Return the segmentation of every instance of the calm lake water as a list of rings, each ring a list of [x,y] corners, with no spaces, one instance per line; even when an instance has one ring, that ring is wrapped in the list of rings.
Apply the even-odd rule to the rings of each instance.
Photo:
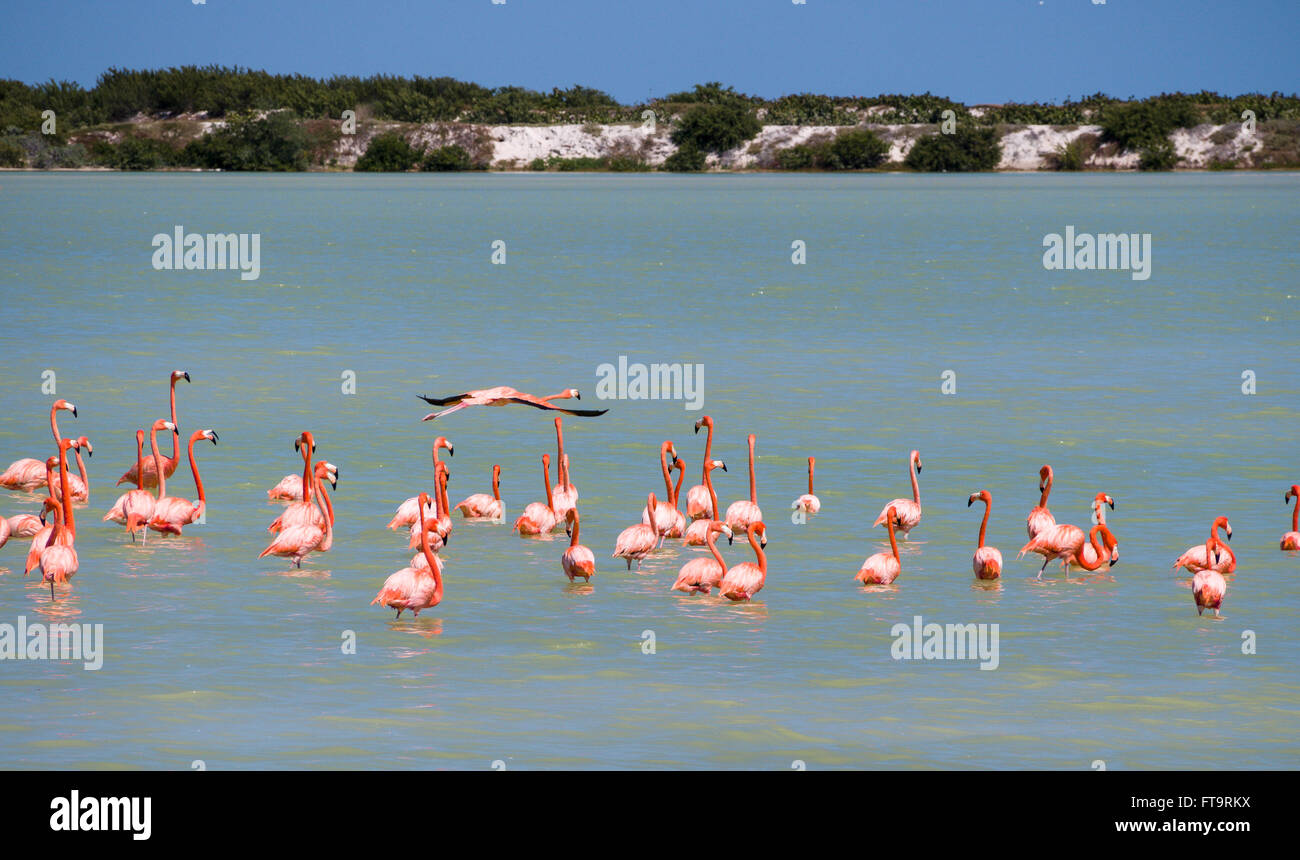
[[[157,175],[0,173],[0,332],[7,347],[0,383],[0,461],[52,454],[43,371],[81,411],[60,429],[93,440],[90,505],[78,511],[80,573],[57,598],[22,574],[26,538],[0,549],[0,623],[67,620],[104,625],[103,669],[56,661],[0,661],[0,767],[261,768],[792,768],[1069,768],[1259,768],[1300,766],[1300,560],[1277,550],[1291,517],[1282,495],[1300,476],[1295,457],[1300,176],[1294,174],[909,176]],[[368,604],[388,574],[408,564],[405,540],[384,528],[398,502],[433,486],[429,444],[441,432],[453,441],[451,500],[490,489],[490,467],[499,462],[509,519],[542,497],[539,455],[555,451],[551,415],[526,408],[470,409],[429,424],[417,393],[444,395],[495,384],[545,394],[575,385],[604,417],[566,419],[566,446],[598,572],[590,587],[568,585],[559,568],[564,540],[520,540],[507,525],[458,524],[445,554],[445,601],[416,619]],[[638,572],[609,557],[618,531],[637,521],[648,491],[662,492],[656,448],[672,438],[697,484],[704,438],[691,427],[703,412],[715,419],[716,486],[723,505],[747,495],[745,434],[757,433],[758,496],[769,526],[768,586],[748,605],[667,591],[679,566],[699,552],[671,542]],[[111,484],[134,460],[134,430],[166,414],[168,372],[191,372],[178,391],[181,430],[217,429],[221,444],[197,449],[208,498],[207,522],[142,547],[101,518],[121,490]],[[278,509],[264,490],[301,465],[291,442],[305,428],[340,471],[335,548],[292,572],[284,560],[256,558]],[[1034,577],[1039,563],[1016,559],[1043,462],[1057,470],[1051,506],[1059,521],[1087,525],[1092,495],[1111,493],[1122,562],[1110,574]],[[154,271],[151,238],[174,229],[261,234],[261,278],[245,282],[233,271]],[[1154,273],[1044,270],[1042,237],[1065,230],[1151,233]],[[619,359],[704,365],[704,412],[674,401],[597,401],[597,367]],[[853,577],[885,535],[869,525],[887,499],[908,495],[907,453],[921,450],[924,520],[905,549],[895,586],[866,592]],[[1220,513],[1231,519],[1239,565],[1219,620],[1197,616],[1186,579],[1169,568]],[[1000,625],[1000,662],[893,660],[891,627],[920,615],[926,622]],[[969,568],[981,516],[965,499],[979,488],[993,494],[989,540],[1007,559],[1003,580],[977,585]],[[814,454],[823,513],[801,526],[790,518]],[[0,513],[34,512],[36,496],[0,491]],[[722,550],[731,564],[753,558],[740,540]],[[168,486],[194,496],[184,465]],[[794,241],[806,242],[806,265],[791,264]],[[492,265],[493,241],[505,242],[507,264]]]

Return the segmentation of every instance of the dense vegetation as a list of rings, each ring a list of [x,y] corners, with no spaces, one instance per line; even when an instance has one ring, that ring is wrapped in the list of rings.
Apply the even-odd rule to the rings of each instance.
[[[854,129],[840,132],[832,138],[793,146],[776,152],[776,165],[783,170],[863,170],[879,166],[888,155],[889,145],[871,131]]]
[[[1257,123],[1270,123],[1258,162],[1280,166],[1294,164],[1295,148],[1289,137],[1300,116],[1300,97],[1280,93],[1225,96],[1209,92],[1120,100],[1099,93],[1057,104],[965,105],[933,94],[842,97],[802,93],[764,100],[712,81],[639,104],[624,105],[600,90],[579,86],[542,92],[519,87],[489,87],[445,77],[338,76],[323,80],[237,68],[191,66],[156,70],[109,69],[90,90],[65,80],[34,84],[0,79],[0,166],[73,167],[92,164],[129,169],[218,166],[224,169],[292,170],[328,165],[344,111],[354,111],[359,122],[500,124],[639,123],[648,109],[680,148],[667,170],[701,170],[707,154],[728,151],[755,137],[763,124],[841,126],[956,123],[966,137],[924,141],[912,162],[916,169],[975,169],[968,165],[988,163],[988,149],[975,144],[999,124],[1100,125],[1104,132],[1098,144],[1140,154],[1144,169],[1165,169],[1177,162],[1168,138],[1172,131],[1205,123],[1240,123],[1244,111],[1252,111]],[[859,169],[874,165],[879,146],[868,138],[840,135],[831,142],[808,144],[775,154],[778,165],[790,169]],[[456,142],[427,153],[420,151],[406,169],[459,170],[481,167],[481,154]],[[382,148],[357,169],[397,169],[411,159],[382,134],[373,141]],[[543,169],[644,169],[637,157],[619,157],[598,166],[549,163]],[[1061,152],[1060,169],[1075,169],[1089,153]],[[41,134],[44,111],[54,111],[58,133]],[[213,120],[228,124],[208,135],[200,122]],[[158,133],[141,129],[149,124],[169,126]]]
[[[992,170],[999,162],[1001,155],[1001,147],[994,129],[986,127],[975,127],[960,124],[953,133],[928,135],[918,140],[907,154],[903,164],[914,170],[930,172],[967,172]]]

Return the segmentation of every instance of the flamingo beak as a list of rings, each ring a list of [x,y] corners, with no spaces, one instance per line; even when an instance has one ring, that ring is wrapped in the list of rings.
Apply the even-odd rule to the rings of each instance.
[[[574,398],[580,400],[582,399],[580,391],[576,389],[574,389]]]
[[[209,439],[214,445],[217,445],[219,437],[215,431],[209,430]]]
[[[191,378],[189,373],[184,371],[183,376],[183,378],[188,382],[186,383],[191,382]]]
[[[1115,510],[1115,503],[1113,499],[1107,498],[1107,502],[1111,510]]]
[[[697,435],[701,427],[701,422],[697,421],[694,425],[694,431]]]
[[[973,505],[974,498],[973,496],[968,498],[968,508]]]
[[[70,406],[70,410],[75,418],[78,416],[78,411],[75,405],[71,405],[73,406]]]

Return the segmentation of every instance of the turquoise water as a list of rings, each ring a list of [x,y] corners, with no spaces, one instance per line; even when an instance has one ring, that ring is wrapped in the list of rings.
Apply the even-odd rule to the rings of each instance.
[[[1300,476],[1294,464],[1300,175],[1295,174],[886,176],[283,176],[0,173],[4,372],[0,379],[0,461],[52,454],[43,370],[81,411],[60,428],[93,440],[90,505],[78,512],[80,573],[56,598],[21,574],[27,539],[0,548],[0,622],[67,620],[104,625],[104,667],[95,673],[68,662],[0,661],[0,767],[319,768],[792,767],[1063,768],[1299,767],[1298,560],[1276,549],[1291,516],[1281,496]],[[704,411],[717,421],[715,483],[723,505],[747,495],[745,434],[757,433],[759,500],[770,528],[768,586],[748,605],[668,592],[678,567],[698,552],[672,544],[631,573],[608,554],[651,490],[662,493],[657,445],[672,438],[696,484],[704,440],[681,401],[597,401],[597,366],[619,359],[704,365]],[[550,415],[525,408],[465,410],[430,425],[416,393],[443,395],[498,384],[546,395],[572,385],[607,416],[564,423],[587,544],[598,556],[592,586],[569,586],[559,569],[564,540],[521,540],[505,526],[458,523],[446,552],[445,601],[414,620],[368,604],[387,575],[408,563],[405,539],[384,529],[398,502],[433,484],[429,444],[441,432],[453,441],[451,500],[487,490],[497,462],[509,519],[541,496],[539,455],[555,449]],[[110,485],[134,460],[134,430],[167,413],[166,375],[180,367],[194,378],[177,389],[181,429],[215,428],[222,442],[197,449],[208,498],[207,523],[141,547],[102,517],[120,490]],[[277,510],[264,491],[300,464],[291,442],[305,428],[340,471],[335,548],[293,572],[283,560],[257,558]],[[1110,492],[1122,562],[1109,574],[1064,576],[1016,556],[1043,462],[1057,470],[1051,506],[1059,521],[1087,525],[1092,495]],[[1116,271],[1044,271],[1042,238],[1069,225],[1080,231],[1152,233],[1153,277],[1142,283]],[[261,275],[153,270],[151,238],[180,224],[188,230],[261,233]],[[903,572],[894,587],[865,591],[852,578],[884,536],[869,525],[886,500],[908,494],[907,452],[921,450],[924,520],[903,549]],[[1231,519],[1239,565],[1219,620],[1197,616],[1188,586],[1169,566],[1221,513]],[[1000,662],[892,660],[890,627],[919,615],[927,622],[999,624]],[[965,501],[978,488],[993,493],[989,539],[1006,557],[1006,576],[990,588],[970,576],[980,510]],[[801,526],[790,519],[814,454],[823,513]],[[34,497],[0,491],[0,514],[35,511]],[[740,540],[722,550],[731,564],[752,559]],[[791,264],[793,241],[807,242],[807,264]],[[184,466],[169,485],[193,497]],[[1242,654],[1243,631],[1254,631],[1259,653]],[[507,264],[490,263],[496,239],[506,242]],[[1242,394],[1243,371],[1254,371],[1258,393]],[[940,392],[945,370],[955,373],[956,393]]]

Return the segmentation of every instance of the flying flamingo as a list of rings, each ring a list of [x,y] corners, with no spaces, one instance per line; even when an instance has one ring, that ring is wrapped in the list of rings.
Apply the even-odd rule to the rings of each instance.
[[[918,450],[911,450],[909,457],[909,472],[913,493],[912,500],[899,498],[891,501],[882,509],[873,526],[884,524],[887,511],[892,506],[895,510],[898,518],[897,527],[904,540],[908,539],[909,532],[921,522],[922,512],[919,493],[918,476],[923,467]]]
[[[406,500],[398,507],[395,515],[388,525],[388,529],[395,530],[401,527],[412,527],[417,521],[417,497],[411,497]],[[432,455],[436,477],[437,467],[440,462],[439,449],[444,448],[448,451],[449,455],[454,457],[454,446],[443,436],[438,436],[433,442]],[[425,513],[432,513],[431,509]]]
[[[1292,519],[1292,530],[1282,536],[1279,549],[1291,551],[1300,550],[1300,485],[1292,485],[1283,498],[1285,503],[1295,500]]]
[[[180,535],[184,526],[200,520],[204,515],[206,508],[206,498],[194,454],[195,441],[206,440],[217,446],[218,438],[216,432],[210,429],[194,431],[187,442],[188,457],[198,498],[198,502],[191,502],[183,498],[167,496],[165,492],[165,466],[152,443],[156,440],[156,428],[150,445],[155,449],[156,470],[164,470],[159,482],[159,497],[156,502],[153,516],[150,521],[150,528],[159,533]]]
[[[757,502],[755,467],[755,447],[756,437],[753,433],[748,435],[750,495],[748,501],[743,500],[734,502],[730,505],[726,512],[725,520],[735,533],[744,533],[752,523],[761,522],[762,514]]]
[[[309,500],[290,503],[280,515],[267,528],[267,532],[275,532],[294,525],[314,524],[321,528],[325,526],[325,516],[316,505],[311,504]],[[311,484],[321,487],[324,493],[324,485],[327,481],[332,488],[337,489],[338,477],[338,467],[328,461],[320,460],[312,466],[315,479]],[[327,506],[332,506],[326,495],[325,502]]]
[[[324,529],[314,523],[290,526],[277,533],[270,544],[259,554],[258,559],[270,555],[289,558],[297,568],[301,568],[302,560],[312,552],[328,552],[332,547],[334,532],[334,512],[314,471],[312,471],[309,480],[312,486],[308,490],[315,490],[314,500],[324,514],[325,524]]]
[[[991,495],[986,489],[969,495],[968,502],[968,508],[978,499],[984,502],[986,507],[980,529],[977,550],[972,559],[972,565],[975,576],[982,580],[991,580],[999,578],[1003,565],[1001,553],[997,548],[990,546],[985,547],[985,536],[991,509]]]
[[[152,518],[155,507],[156,499],[149,491],[143,488],[142,481],[137,477],[137,489],[130,490],[120,495],[108,513],[103,517],[103,521],[110,521],[123,525],[128,525],[128,519],[132,513],[139,514],[145,523]],[[143,473],[143,448],[145,432],[142,428],[136,431],[137,447],[137,476]],[[128,528],[134,542],[136,529]],[[142,533],[147,540],[147,527]]]
[[[1088,537],[1093,552],[1090,556],[1084,552],[1085,535],[1081,529],[1073,525],[1059,524],[1042,532],[1020,549],[1017,558],[1030,551],[1044,556],[1044,562],[1036,578],[1040,580],[1048,563],[1054,559],[1060,559],[1068,577],[1069,567],[1073,565],[1088,571],[1095,571],[1105,563],[1112,567],[1118,564],[1117,543],[1106,524],[1098,523],[1093,526]],[[1103,535],[1106,544],[1097,543],[1098,533]],[[1108,561],[1103,561],[1103,554],[1108,555]]]
[[[727,471],[724,461],[718,460],[712,460],[705,463],[704,479],[706,491],[709,497],[707,506],[710,516],[692,521],[684,533],[684,544],[690,546],[696,546],[705,545],[710,525],[715,522],[722,522],[712,518],[712,512],[718,510],[717,497],[712,484],[711,472],[717,468]]]
[[[1175,570],[1182,566],[1189,573],[1195,573],[1207,569],[1212,569],[1222,574],[1231,574],[1235,572],[1237,558],[1228,545],[1218,537],[1218,529],[1224,529],[1227,540],[1231,541],[1232,529],[1226,517],[1220,516],[1213,521],[1210,538],[1219,550],[1215,559],[1210,560],[1204,546],[1199,545],[1190,548],[1177,558],[1173,566]]]
[[[764,587],[767,573],[767,561],[763,548],[766,544],[766,528],[764,522],[751,522],[747,528],[747,534],[750,545],[756,554],[757,564],[746,562],[729,568],[718,586],[720,596],[735,601],[749,600]]]
[[[580,575],[587,583],[595,573],[594,562],[594,555],[589,548],[579,543],[580,527],[580,517],[576,507],[572,507],[566,513],[566,532],[570,537],[570,544],[563,554],[561,560],[563,570],[571,583]]]
[[[23,458],[10,464],[0,476],[0,485],[8,489],[21,490],[30,492],[47,483],[47,472],[44,461],[28,458]],[[50,411],[50,423],[56,447],[62,440],[57,423],[57,413],[62,410],[70,411],[77,418],[77,407],[62,398],[52,404]]]
[[[500,495],[499,485],[500,479],[500,464],[494,464],[492,472],[492,494],[480,493],[472,494],[454,507],[467,519],[489,519],[500,522],[504,520],[504,507]]]
[[[693,520],[705,518],[712,519],[717,518],[716,505],[716,496],[711,495],[708,476],[713,461],[711,457],[711,446],[714,427],[713,419],[706,415],[694,424],[696,435],[702,427],[707,427],[706,446],[704,454],[704,463],[702,483],[690,488],[687,493],[687,516]],[[705,539],[702,536],[700,543]]]
[[[887,526],[892,553],[878,552],[865,559],[855,579],[864,585],[871,584],[889,585],[901,574],[901,562],[898,551],[895,530],[899,517],[897,511],[892,504],[881,514]]]
[[[712,557],[692,559],[682,566],[677,577],[670,589],[687,593],[702,593],[707,595],[713,587],[718,586],[728,571],[725,562],[717,548],[715,541],[718,534],[726,534],[729,544],[733,542],[733,534],[725,522],[710,519],[696,521],[706,525],[706,544]]]
[[[1199,570],[1194,576],[1192,583],[1193,594],[1199,617],[1206,608],[1213,608],[1216,619],[1220,614],[1220,608],[1227,589],[1227,582],[1218,570],[1211,568]],[[1216,537],[1208,537],[1203,548],[1207,559],[1212,559],[1216,565],[1220,562],[1218,549],[1215,545]]]
[[[425,522],[424,513],[430,501],[427,493],[422,493],[417,497],[417,510],[421,547],[427,566],[423,568],[408,567],[390,574],[370,605],[380,604],[397,610],[395,621],[404,610],[410,610],[417,618],[420,611],[438,605],[443,598],[442,565],[431,550]]]
[[[627,570],[631,569],[632,560],[636,560],[640,570],[641,562],[655,547],[661,535],[655,528],[646,523],[639,523],[622,530],[616,541],[616,547],[612,557],[623,557],[627,563]],[[655,495],[651,492],[648,496],[647,510],[656,509]]]
[[[808,492],[795,500],[792,504],[792,509],[809,514],[817,514],[820,510],[820,500],[814,493],[814,476],[815,458],[810,456],[808,460]]]
[[[171,373],[169,382],[170,418],[172,424],[179,427],[176,412],[176,383],[183,378],[187,383],[191,381],[187,371],[176,370]],[[161,457],[165,472],[165,477],[171,478],[179,464],[179,429],[173,431],[173,452],[171,457]],[[156,464],[154,457],[144,461],[144,487],[157,487]],[[119,485],[126,483],[138,483],[138,472],[134,468],[125,473],[115,484]]]
[[[568,458],[564,451],[564,443],[562,427],[562,417],[557,415],[554,422],[557,436],[557,459],[558,481],[553,491],[554,506],[558,517],[563,519],[569,509],[576,505],[578,498],[577,488],[569,481],[568,466]]]
[[[665,440],[660,447],[661,470],[665,487],[665,501],[657,503],[654,513],[654,520],[652,524],[650,508],[643,509],[642,516],[642,524],[653,525],[657,533],[665,535],[675,522],[676,507],[673,503],[674,491],[671,476],[671,465],[678,459],[675,447],[670,440]]]
[[[554,509],[552,492],[549,477],[550,454],[543,454],[542,459],[544,470],[544,484],[546,504],[536,502],[528,504],[523,513],[516,521],[513,527],[521,536],[538,535],[552,531],[560,521]]]
[[[555,410],[574,416],[592,417],[604,414],[607,410],[572,410],[552,405],[550,401],[560,399],[581,399],[580,391],[573,388],[566,389],[560,393],[539,398],[507,386],[501,386],[493,388],[471,391],[445,398],[434,398],[422,395],[416,396],[434,406],[451,406],[439,412],[427,414],[422,420],[426,421],[436,419],[470,406],[505,406],[514,404],[527,405],[535,408]]]
[[[1027,518],[1026,525],[1028,536],[1031,540],[1040,532],[1056,525],[1056,521],[1047,506],[1048,499],[1052,488],[1054,477],[1053,468],[1049,465],[1045,465],[1040,468],[1040,480],[1039,484],[1040,498],[1038,505],[1031,510]]]

